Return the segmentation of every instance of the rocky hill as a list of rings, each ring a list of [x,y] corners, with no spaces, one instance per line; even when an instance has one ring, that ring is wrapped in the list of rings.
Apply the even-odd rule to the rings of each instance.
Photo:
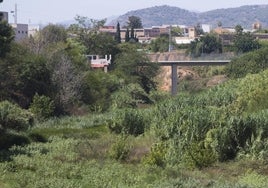
[[[214,10],[206,12],[199,13],[190,11],[176,7],[169,6],[165,5],[161,6],[156,6],[148,8],[130,11],[125,14],[120,16],[109,23],[109,25],[115,25],[119,21],[122,26],[126,25],[129,16],[137,16],[141,18],[144,27],[149,27],[159,25],[167,24],[188,25],[196,25],[197,23],[206,24],[211,24],[215,28],[220,21],[224,27],[233,27],[238,24],[245,28],[251,29],[253,23],[257,21],[262,23],[263,27],[268,28],[268,5],[259,5],[243,6],[235,8],[219,9]]]

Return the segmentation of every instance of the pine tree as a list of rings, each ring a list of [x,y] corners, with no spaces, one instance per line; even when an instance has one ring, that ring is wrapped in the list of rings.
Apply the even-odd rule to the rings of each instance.
[[[125,42],[129,42],[130,39],[129,34],[129,28],[127,28],[125,36]]]
[[[134,35],[134,27],[131,27],[130,39],[134,39],[135,38]]]
[[[118,21],[117,26],[117,27],[115,39],[117,43],[121,43],[121,35],[120,24]]]

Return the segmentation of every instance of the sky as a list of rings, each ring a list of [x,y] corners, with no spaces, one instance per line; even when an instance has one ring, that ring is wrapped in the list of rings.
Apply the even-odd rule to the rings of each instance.
[[[76,15],[85,16],[89,18],[98,19],[108,18],[114,16],[118,16],[126,13],[132,10],[134,10],[156,6],[166,5],[173,6],[192,11],[202,12],[215,9],[224,8],[232,8],[241,6],[246,5],[251,5],[268,4],[268,0],[223,0],[225,1],[217,0],[77,0],[73,1],[67,0],[4,0],[3,3],[0,3],[0,11],[10,12],[15,10],[15,4],[17,4],[17,15],[18,23],[35,24],[42,24],[53,23],[55,24],[64,21],[72,20]],[[9,22],[12,23],[14,22],[14,14],[10,13],[9,16]]]

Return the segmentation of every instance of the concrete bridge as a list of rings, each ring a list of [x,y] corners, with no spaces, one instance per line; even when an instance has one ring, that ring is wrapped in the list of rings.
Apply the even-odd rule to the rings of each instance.
[[[177,89],[178,81],[178,75],[177,70],[178,66],[223,66],[231,62],[231,60],[182,60],[178,61],[161,61],[153,62],[158,64],[161,66],[171,66],[171,80],[172,78],[171,85],[172,83],[171,89],[171,93],[172,95],[176,95],[177,93],[178,87]]]

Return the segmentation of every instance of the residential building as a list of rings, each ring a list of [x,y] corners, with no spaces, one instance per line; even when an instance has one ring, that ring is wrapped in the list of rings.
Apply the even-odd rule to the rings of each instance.
[[[28,24],[11,24],[12,28],[13,27],[15,34],[15,41],[19,41],[28,37]]]
[[[197,37],[197,33],[195,27],[190,27],[189,26],[188,31],[189,38],[193,39]]]
[[[202,24],[201,26],[203,31],[205,32],[203,33],[210,33],[212,29],[212,25],[207,24]]]
[[[31,37],[29,36],[34,36],[36,33],[40,31],[40,26],[38,25],[28,25],[28,36]]]

